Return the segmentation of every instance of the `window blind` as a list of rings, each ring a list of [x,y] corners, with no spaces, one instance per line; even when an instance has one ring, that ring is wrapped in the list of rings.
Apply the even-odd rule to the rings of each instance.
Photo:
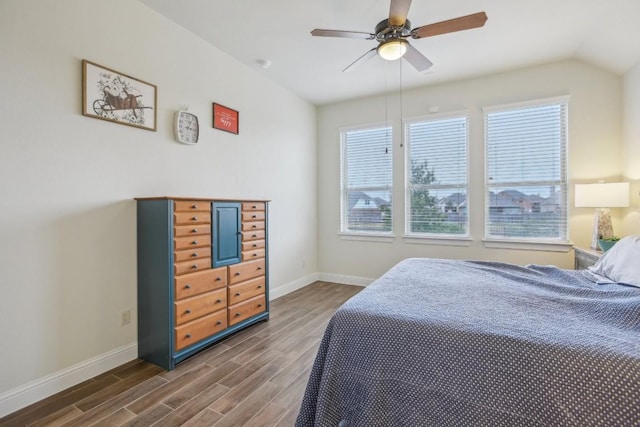
[[[408,158],[407,175],[407,234],[459,235],[468,235],[468,209],[467,196],[468,180],[467,176],[468,164],[467,156],[468,136],[468,118],[464,116],[450,118],[415,121],[406,125]]]
[[[341,189],[342,187],[341,228],[342,232],[379,233],[391,232],[392,226],[392,133],[390,126],[364,129],[341,131],[342,154]]]
[[[485,112],[487,178],[485,235],[490,238],[514,238],[528,240],[552,239],[567,240],[566,174],[567,126],[567,101],[562,101],[518,108],[498,109]]]

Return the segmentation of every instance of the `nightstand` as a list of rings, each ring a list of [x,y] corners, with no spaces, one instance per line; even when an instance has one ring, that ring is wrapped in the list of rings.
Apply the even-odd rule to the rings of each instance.
[[[574,269],[578,270],[585,269],[590,266],[596,263],[602,254],[602,252],[597,251],[589,249],[574,247],[575,259]]]

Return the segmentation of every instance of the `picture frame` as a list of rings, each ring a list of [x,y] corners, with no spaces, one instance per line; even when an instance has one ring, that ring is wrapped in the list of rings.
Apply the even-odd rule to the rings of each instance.
[[[82,60],[82,114],[85,116],[126,125],[152,131],[157,131],[157,86],[87,60]]]
[[[235,110],[225,106],[217,103],[213,103],[213,128],[235,134],[239,134],[239,112]]]

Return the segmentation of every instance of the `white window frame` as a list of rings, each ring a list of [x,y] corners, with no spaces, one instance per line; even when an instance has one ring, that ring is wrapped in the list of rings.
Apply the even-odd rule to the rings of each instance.
[[[516,103],[492,106],[483,108],[484,136],[484,164],[485,168],[484,187],[485,216],[484,221],[484,246],[490,248],[501,248],[558,251],[565,252],[571,249],[572,245],[568,238],[569,223],[568,210],[568,157],[569,135],[569,96],[559,96],[561,97],[548,98]],[[563,192],[564,209],[565,235],[557,238],[536,238],[492,236],[489,232],[489,212],[490,207],[489,196],[490,188],[496,186],[496,183],[490,183],[489,174],[489,167],[488,114],[496,112],[529,108],[554,104],[565,104],[564,147],[562,147],[560,160],[563,164],[563,172],[560,181],[551,180],[524,182],[514,182],[504,183],[506,187],[533,185],[559,185]]]
[[[390,124],[384,123],[375,123],[371,124],[339,128],[340,138],[340,225],[339,237],[345,240],[358,240],[388,242],[392,242],[394,238],[393,227],[393,220],[394,214],[393,205],[394,201],[393,186],[394,167],[393,156],[393,128]],[[372,231],[360,230],[362,231],[350,230],[347,227],[347,214],[346,209],[348,205],[347,197],[348,197],[347,179],[348,175],[346,156],[346,135],[350,132],[373,130],[376,129],[386,129],[388,133],[390,155],[391,157],[391,181],[387,186],[351,188],[350,191],[388,191],[391,195],[391,203],[390,207],[391,221],[391,227],[389,231]]]
[[[404,173],[405,183],[404,195],[405,217],[405,228],[404,241],[407,243],[422,243],[429,244],[465,246],[469,245],[471,241],[471,232],[470,227],[471,209],[469,201],[470,159],[469,147],[470,135],[470,119],[468,111],[456,111],[447,113],[433,114],[427,116],[415,117],[404,121],[403,127],[405,146],[405,169]],[[464,185],[466,196],[467,211],[466,224],[466,232],[460,234],[417,232],[411,231],[411,176],[412,172],[411,167],[411,149],[410,128],[411,124],[442,121],[451,119],[464,119],[466,123],[465,146],[465,164],[466,182]],[[462,185],[454,184],[435,184],[428,185],[428,189],[438,190],[457,189]]]

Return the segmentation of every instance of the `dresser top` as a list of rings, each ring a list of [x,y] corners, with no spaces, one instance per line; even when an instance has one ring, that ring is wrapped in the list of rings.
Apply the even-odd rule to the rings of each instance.
[[[232,199],[218,198],[194,197],[187,197],[165,196],[157,196],[155,197],[135,197],[134,199],[139,201],[150,200],[165,200],[188,201],[239,201],[266,202],[270,202],[270,200],[263,199],[243,198],[236,198]]]

